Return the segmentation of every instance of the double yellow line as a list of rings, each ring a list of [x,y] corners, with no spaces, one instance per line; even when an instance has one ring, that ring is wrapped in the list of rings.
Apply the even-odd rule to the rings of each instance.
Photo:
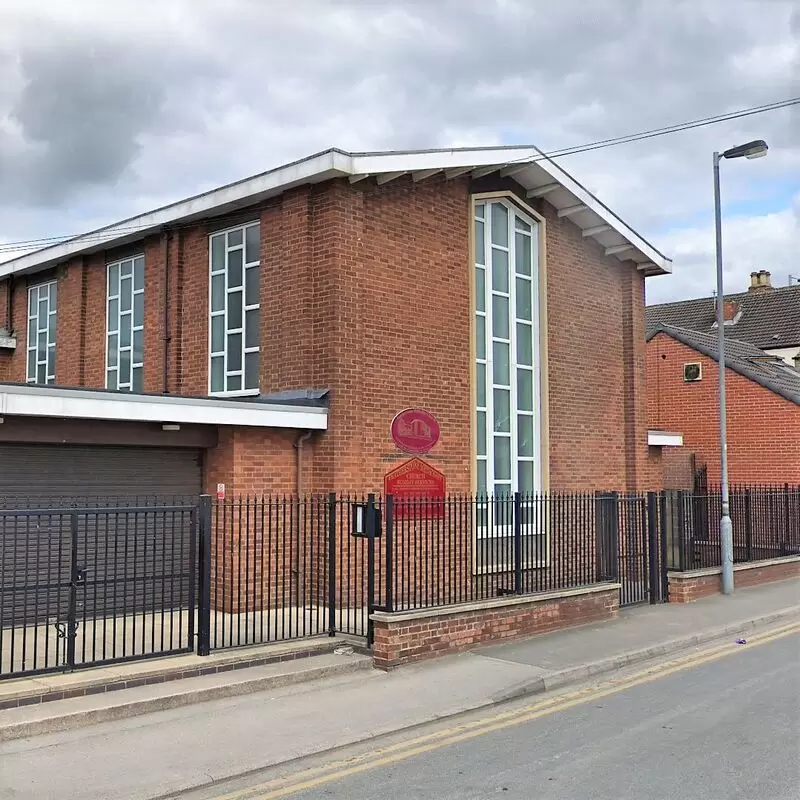
[[[212,800],[276,800],[373,769],[394,764],[416,756],[518,725],[644,684],[677,672],[720,659],[740,651],[739,647],[731,642],[654,665],[630,675],[609,680],[508,711],[484,717],[425,735],[299,772],[226,794],[217,796]],[[800,623],[794,622],[748,638],[746,648],[765,644],[800,632]]]

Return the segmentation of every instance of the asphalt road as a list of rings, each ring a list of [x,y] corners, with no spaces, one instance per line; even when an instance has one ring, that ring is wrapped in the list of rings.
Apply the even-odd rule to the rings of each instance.
[[[330,772],[302,772],[254,788],[230,792],[219,790],[204,796],[237,800],[274,800],[279,797],[307,800],[407,799],[466,800],[499,797],[538,800],[796,800],[800,794],[800,634],[796,633],[766,642],[740,645],[735,653],[694,666],[671,669],[621,689],[574,692],[553,709],[541,701],[516,717],[489,715],[470,732],[449,736],[429,741],[418,738],[406,752],[401,747],[377,750],[360,760],[341,759]]]

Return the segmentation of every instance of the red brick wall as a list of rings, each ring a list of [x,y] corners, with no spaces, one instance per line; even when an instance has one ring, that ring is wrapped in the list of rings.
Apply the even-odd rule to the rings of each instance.
[[[738,589],[746,588],[776,581],[796,579],[800,576],[800,560],[793,558],[791,559],[779,559],[771,563],[767,561],[751,564],[734,566],[734,586]],[[721,592],[721,576],[719,570],[711,574],[699,574],[691,572],[669,573],[669,601],[677,603],[692,602]],[[708,572],[702,569],[701,573]]]
[[[684,447],[697,455],[698,462],[708,464],[709,482],[716,483],[720,479],[718,432],[717,363],[661,332],[647,343],[648,398],[647,403],[649,426],[683,433]],[[731,483],[800,483],[800,407],[728,368],[726,372],[729,471]],[[702,363],[703,377],[698,383],[683,382],[683,364],[693,362]]]
[[[379,614],[375,615],[373,653],[375,667],[386,670],[409,663],[465,650],[483,643],[548,632],[566,627],[615,618],[619,607],[619,590],[616,585],[596,591],[544,599],[532,597],[520,602],[518,598],[488,602],[479,607],[475,604],[466,604],[461,611],[457,605],[443,613],[414,615],[410,614]]]

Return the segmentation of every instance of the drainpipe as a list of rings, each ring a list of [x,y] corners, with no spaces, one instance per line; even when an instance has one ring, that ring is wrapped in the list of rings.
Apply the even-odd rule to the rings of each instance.
[[[170,333],[170,325],[169,304],[170,298],[169,289],[170,249],[171,232],[164,228],[163,235],[164,291],[163,324],[164,331],[163,342],[163,394],[169,394],[169,354],[171,338]]]
[[[309,430],[299,435],[294,445],[296,453],[296,494],[299,500],[303,493],[302,457],[304,444],[312,437],[313,431]]]
[[[9,334],[15,334],[13,318],[13,298],[15,290],[15,280],[14,275],[9,275],[7,282],[6,313],[6,323],[5,327]]]

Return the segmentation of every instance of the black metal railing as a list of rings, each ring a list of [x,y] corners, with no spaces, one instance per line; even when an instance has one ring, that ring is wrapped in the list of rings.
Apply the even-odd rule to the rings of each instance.
[[[759,561],[800,554],[800,486],[785,484],[781,486],[731,486],[730,491],[730,513],[733,530],[733,554],[735,563]],[[668,519],[666,538],[669,569],[683,571],[720,565],[720,522],[722,506],[720,487],[710,486],[699,492],[665,492],[665,508]]]

